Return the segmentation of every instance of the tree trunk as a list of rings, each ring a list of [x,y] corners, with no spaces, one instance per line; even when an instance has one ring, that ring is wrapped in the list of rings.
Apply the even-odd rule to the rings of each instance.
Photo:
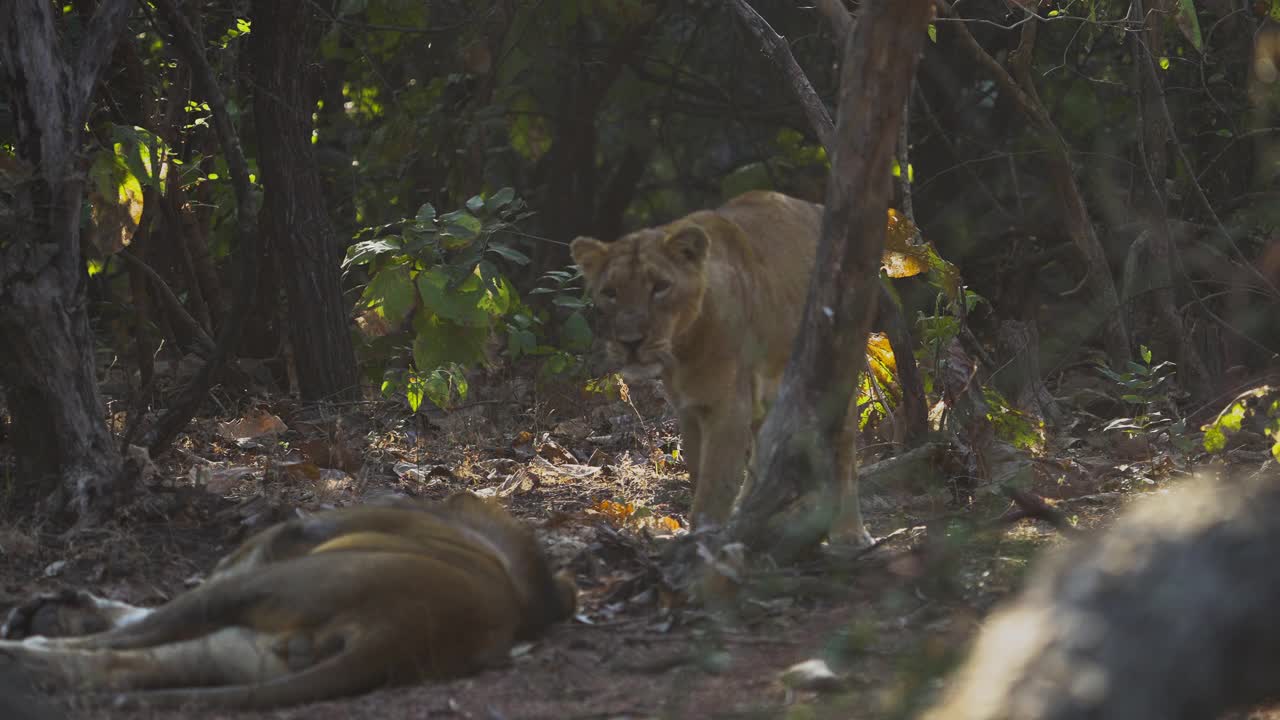
[[[1274,661],[1280,654],[1280,624],[1275,623],[1275,600],[1280,594],[1280,476],[1272,465],[1244,478],[1194,478],[1168,494],[1137,500],[1106,532],[1057,551],[1036,566],[1022,590],[987,618],[967,660],[949,682],[940,701],[923,720],[1213,720],[1229,710],[1280,697]]]
[[[70,62],[63,57],[53,19],[53,5],[43,0],[6,0],[0,7],[0,64],[17,130],[16,159],[29,176],[13,187],[17,231],[0,240],[0,367],[0,378],[8,390],[18,477],[35,484],[52,512],[72,510],[81,522],[106,520],[127,483],[122,457],[106,425],[95,373],[94,342],[86,309],[86,277],[80,247],[80,214],[84,187],[78,156],[92,92],[134,5],[131,0],[103,0],[87,25],[77,57]]]
[[[313,66],[322,27],[308,0],[256,0],[253,5],[254,32],[250,35],[255,85],[254,103],[259,159],[264,184],[264,237],[278,268],[289,268],[280,278],[287,297],[290,336],[302,400],[356,399],[359,390],[346,306],[342,297],[340,278],[341,249],[327,213],[317,165],[311,147],[312,112],[315,105],[305,69]]]
[[[913,354],[914,341],[900,306],[890,298],[886,289],[881,294],[875,326],[885,332],[894,355],[898,370],[898,378],[902,391],[902,437],[894,438],[910,448],[926,441],[928,432],[926,399],[922,379]],[[731,4],[744,28],[758,40],[764,54],[772,59],[784,77],[824,148],[833,156],[835,148],[835,128],[825,107],[806,75],[796,62],[786,41],[744,0],[734,0]],[[838,0],[818,2],[819,8],[832,24],[838,42],[846,42],[853,31],[854,23],[848,12]],[[898,139],[900,160],[903,167],[907,166],[907,104],[904,100],[903,119]],[[902,211],[914,226],[909,185],[905,171],[901,175]]]
[[[1198,402],[1207,400],[1214,389],[1205,365],[1194,343],[1185,331],[1175,303],[1172,264],[1173,248],[1164,186],[1168,171],[1167,146],[1171,132],[1162,108],[1164,89],[1154,63],[1164,54],[1164,37],[1160,23],[1168,6],[1151,18],[1141,0],[1131,0],[1130,19],[1143,24],[1142,32],[1130,34],[1139,90],[1139,161],[1142,166],[1138,183],[1139,208],[1149,229],[1149,262],[1144,269],[1145,281],[1151,289],[1146,298],[1124,298],[1136,301],[1149,308],[1155,320],[1159,359],[1177,356],[1177,370],[1181,380]]]
[[[821,269],[811,280],[800,331],[775,402],[760,431],[753,466],[727,527],[730,538],[756,548],[767,548],[780,563],[812,547],[827,533],[838,510],[837,480],[850,437],[845,422],[881,288],[878,278],[886,229],[885,219],[891,188],[890,170],[904,103],[926,31],[930,0],[874,0],[866,3],[855,32],[846,38],[833,161],[815,267]]]
[[[1075,178],[1068,144],[1049,116],[1036,91],[1030,72],[1038,19],[1029,19],[1022,23],[1021,43],[1010,59],[1012,74],[983,49],[963,22],[950,22],[962,47],[990,75],[1002,92],[1037,131],[1046,151],[1048,173],[1058,191],[1064,229],[1085,260],[1088,268],[1088,283],[1102,326],[1102,338],[1110,363],[1117,368],[1131,357],[1130,336],[1104,250],[1093,227],[1083,195]],[[952,5],[949,13],[957,20],[962,20]]]

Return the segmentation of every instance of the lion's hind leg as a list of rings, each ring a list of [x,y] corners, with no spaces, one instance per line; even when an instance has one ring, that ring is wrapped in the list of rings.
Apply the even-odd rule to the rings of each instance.
[[[35,637],[22,642],[0,641],[0,653],[12,657],[37,679],[76,691],[99,691],[138,690],[150,688],[217,685],[267,680],[289,673],[289,653],[278,651],[287,644],[287,638],[274,634],[262,633],[246,627],[227,627],[195,638],[138,649],[88,649],[68,647],[53,640]]]

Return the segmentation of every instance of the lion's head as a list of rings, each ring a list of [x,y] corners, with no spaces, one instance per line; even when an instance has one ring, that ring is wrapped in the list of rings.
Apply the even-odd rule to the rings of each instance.
[[[706,263],[711,239],[700,225],[690,223],[674,227],[643,229],[607,244],[590,237],[578,237],[571,244],[572,258],[582,270],[588,288],[603,321],[603,332],[611,358],[620,365],[622,374],[629,380],[654,378],[674,363],[673,346],[675,339],[691,327],[700,313],[706,284]]]

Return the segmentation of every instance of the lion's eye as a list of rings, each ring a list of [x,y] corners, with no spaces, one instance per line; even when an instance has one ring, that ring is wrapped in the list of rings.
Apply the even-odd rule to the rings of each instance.
[[[658,280],[654,282],[652,292],[655,297],[661,296],[667,293],[671,286],[670,282],[663,280]]]

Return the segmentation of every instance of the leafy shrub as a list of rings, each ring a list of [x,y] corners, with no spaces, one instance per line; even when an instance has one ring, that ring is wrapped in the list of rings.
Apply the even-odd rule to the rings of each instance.
[[[362,267],[368,278],[359,301],[359,310],[375,314],[388,331],[366,343],[366,354],[376,378],[380,374],[384,395],[402,394],[415,412],[425,397],[442,409],[467,396],[466,369],[484,361],[492,340],[500,341],[511,360],[526,355],[545,355],[547,368],[560,373],[575,365],[577,355],[591,345],[591,334],[582,312],[587,302],[573,284],[576,275],[568,270],[548,273],[534,293],[551,294],[553,306],[572,309],[558,330],[564,346],[557,348],[549,338],[550,313],[525,305],[503,268],[527,265],[530,259],[510,243],[516,224],[528,216],[526,206],[509,187],[488,196],[475,195],[460,209],[441,215],[429,203],[422,206],[414,217],[360,231],[343,264],[344,271]]]

